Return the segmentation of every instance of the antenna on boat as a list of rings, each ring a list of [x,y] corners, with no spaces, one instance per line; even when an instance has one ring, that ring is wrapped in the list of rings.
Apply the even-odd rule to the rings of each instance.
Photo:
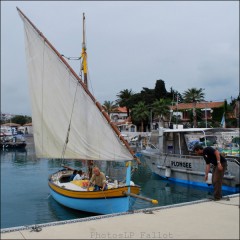
[[[86,49],[85,32],[85,13],[83,13],[83,34],[82,51],[81,57],[82,59],[82,63],[81,70],[83,71],[83,75],[84,83],[88,89],[88,78],[87,74],[88,70],[87,63],[87,54]]]
[[[177,93],[177,97],[176,108],[177,114],[178,114],[178,97],[179,97]],[[179,115],[176,116],[176,129],[178,129],[178,117]]]
[[[170,115],[169,124],[169,128],[171,128],[170,125],[171,127],[171,122],[173,114],[173,110],[174,98],[174,92],[173,94],[173,98],[171,104],[172,102],[172,108],[170,110]]]

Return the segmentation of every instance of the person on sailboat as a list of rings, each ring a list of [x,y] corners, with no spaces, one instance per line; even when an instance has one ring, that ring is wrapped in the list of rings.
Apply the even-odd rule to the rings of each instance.
[[[211,147],[207,147],[205,148],[204,149],[202,145],[195,145],[193,151],[198,155],[202,155],[206,163],[205,174],[205,181],[209,180],[208,179],[208,174],[210,170],[210,162],[213,166],[212,181],[214,189],[214,200],[217,201],[221,199],[222,197],[222,183],[224,175],[224,173],[227,167],[227,162],[225,158],[220,154],[218,150]]]
[[[93,174],[90,180],[88,185],[87,190],[89,190],[89,188],[92,184],[94,187],[94,191],[105,190],[107,190],[107,184],[105,175],[102,171],[101,173],[98,167],[94,167],[93,170]]]
[[[72,174],[71,176],[70,174],[69,180],[72,181],[77,174],[77,170],[74,170]]]
[[[85,176],[82,171],[83,170],[79,170],[75,177],[74,176],[73,180],[82,180],[86,177]]]
[[[89,160],[88,163],[88,175],[90,179],[92,176],[93,164],[94,164],[93,160]]]

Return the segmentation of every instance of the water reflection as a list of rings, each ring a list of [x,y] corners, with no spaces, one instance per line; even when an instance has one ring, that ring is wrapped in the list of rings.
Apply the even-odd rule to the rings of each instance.
[[[50,195],[48,201],[48,206],[47,211],[48,209],[48,215],[50,215],[51,216],[47,216],[46,222],[52,221],[52,219],[55,219],[57,221],[67,220],[81,218],[93,216],[97,215],[96,214],[79,211],[72,209],[66,207],[56,202]],[[41,218],[41,213],[39,217]]]
[[[8,161],[12,163],[12,165],[17,166],[25,165],[28,159],[28,154],[26,149],[21,149],[23,150],[17,149],[4,149],[6,150],[1,150],[0,155],[1,153],[1,160],[4,161]]]

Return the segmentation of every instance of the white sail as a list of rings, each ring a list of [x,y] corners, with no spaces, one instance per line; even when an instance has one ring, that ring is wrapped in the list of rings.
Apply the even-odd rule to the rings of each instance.
[[[64,151],[64,158],[69,159],[104,160],[119,161],[130,160],[134,159],[128,150],[119,139],[93,101],[83,88],[77,79],[62,60],[37,31],[21,13],[19,13],[24,23],[25,35],[25,46],[29,78],[34,136],[36,152],[37,157],[44,158],[61,158]],[[65,151],[64,149],[69,125],[70,129]]]

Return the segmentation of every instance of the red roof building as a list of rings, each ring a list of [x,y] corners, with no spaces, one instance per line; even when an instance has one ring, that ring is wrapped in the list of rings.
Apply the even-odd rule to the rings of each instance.
[[[202,112],[201,120],[208,120],[212,119],[212,113],[214,108],[217,108],[224,107],[224,102],[198,102],[200,103],[196,103],[195,109],[200,109]],[[184,122],[188,122],[190,119],[190,111],[193,109],[194,105],[193,103],[180,103],[173,106],[169,106],[170,110],[171,110],[176,113],[172,115],[180,115],[181,120]]]
[[[135,132],[137,128],[136,125],[132,124],[131,117],[129,116],[128,118],[127,113],[127,108],[125,107],[118,107],[116,110],[116,111],[110,113],[110,117],[113,122],[118,128],[121,131],[128,131]]]

